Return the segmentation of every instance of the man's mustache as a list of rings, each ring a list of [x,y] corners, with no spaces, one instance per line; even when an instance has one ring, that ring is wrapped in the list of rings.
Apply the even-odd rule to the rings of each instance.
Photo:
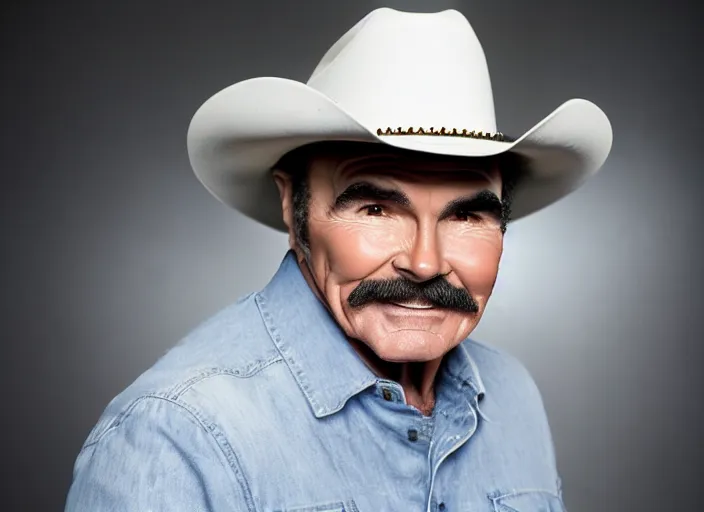
[[[479,305],[467,290],[453,286],[442,276],[438,276],[430,280],[423,282],[416,282],[403,278],[379,280],[364,280],[352,291],[347,300],[349,305],[355,309],[374,302],[383,303],[397,303],[416,302],[429,303],[436,307],[466,313],[478,313]]]

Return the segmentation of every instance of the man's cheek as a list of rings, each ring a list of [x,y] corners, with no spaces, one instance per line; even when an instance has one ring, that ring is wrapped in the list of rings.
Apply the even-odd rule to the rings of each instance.
[[[371,223],[355,222],[333,222],[321,230],[317,241],[323,245],[331,272],[335,273],[342,282],[346,281],[364,279],[375,272],[393,257],[403,245],[402,238],[399,233]]]
[[[497,277],[502,250],[502,244],[494,239],[475,239],[468,243],[458,244],[453,244],[447,254],[448,261],[465,287],[475,294],[483,296],[490,294]]]

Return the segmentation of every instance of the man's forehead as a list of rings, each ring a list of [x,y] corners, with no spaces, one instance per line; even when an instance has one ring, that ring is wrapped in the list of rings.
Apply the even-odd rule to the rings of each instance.
[[[412,175],[416,177],[441,177],[445,180],[474,180],[482,178],[492,183],[501,180],[497,162],[494,158],[453,157],[398,149],[380,144],[352,144],[350,145],[328,146],[311,153],[309,164],[311,168],[328,173],[332,178],[344,179],[359,175],[373,176],[373,175],[402,177]]]

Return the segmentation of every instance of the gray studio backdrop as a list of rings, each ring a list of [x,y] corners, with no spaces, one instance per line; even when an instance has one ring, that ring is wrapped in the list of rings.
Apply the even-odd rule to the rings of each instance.
[[[286,250],[285,237],[246,219],[213,200],[191,174],[185,150],[185,134],[191,115],[209,95],[238,80],[266,74],[305,80],[328,46],[367,12],[381,5],[423,11],[458,8],[470,19],[485,48],[493,81],[500,130],[519,135],[569,97],[585,97],[599,104],[612,118],[615,135],[613,152],[601,174],[573,196],[510,227],[497,288],[475,337],[511,351],[524,361],[541,387],[552,427],[569,510],[579,512],[700,510],[702,501],[701,310],[701,150],[702,103],[700,6],[625,0],[571,1],[560,0],[428,1],[191,2],[154,0],[146,2],[10,3],[3,8],[1,37],[3,54],[1,215],[2,238],[0,295],[3,396],[2,510],[61,510],[77,450],[106,404],[195,325],[243,294],[265,285]]]

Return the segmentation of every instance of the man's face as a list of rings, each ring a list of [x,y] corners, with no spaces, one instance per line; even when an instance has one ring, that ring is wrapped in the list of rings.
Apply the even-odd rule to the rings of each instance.
[[[466,338],[478,323],[494,286],[503,245],[501,225],[501,180],[499,170],[487,165],[485,160],[450,161],[407,153],[390,153],[380,149],[366,150],[353,153],[321,156],[312,159],[308,177],[310,196],[308,215],[308,280],[348,336],[365,344],[381,359],[390,362],[420,362],[438,359]],[[291,203],[284,201],[284,212],[290,227],[292,222]],[[295,247],[300,257],[304,254],[300,247]]]

